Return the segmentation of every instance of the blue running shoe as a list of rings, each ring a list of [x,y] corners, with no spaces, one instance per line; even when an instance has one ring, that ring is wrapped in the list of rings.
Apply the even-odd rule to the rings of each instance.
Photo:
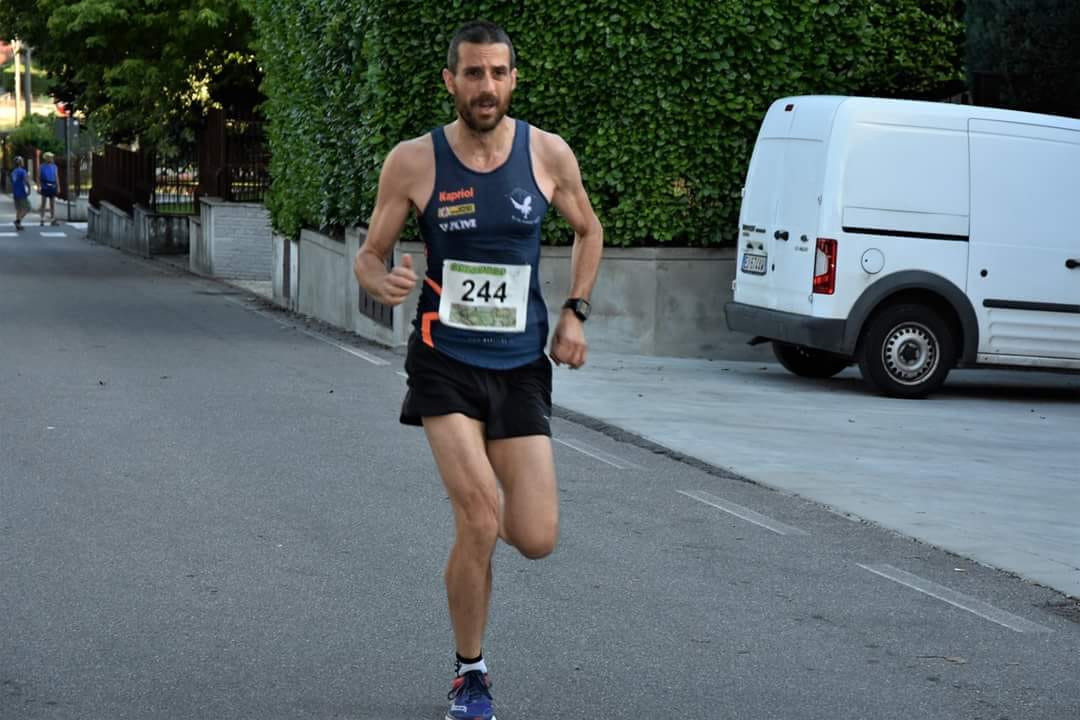
[[[492,707],[492,697],[490,691],[490,683],[486,674],[474,669],[454,679],[448,697],[451,702],[450,708],[445,716],[445,720],[495,720]]]

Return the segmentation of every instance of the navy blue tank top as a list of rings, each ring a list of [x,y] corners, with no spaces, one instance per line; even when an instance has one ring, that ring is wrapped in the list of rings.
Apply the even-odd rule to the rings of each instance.
[[[492,369],[508,369],[528,364],[543,355],[548,333],[548,317],[539,282],[541,225],[549,205],[535,179],[531,161],[529,123],[515,119],[514,141],[508,158],[498,169],[480,173],[465,166],[451,149],[442,127],[432,130],[435,158],[435,187],[418,223],[427,254],[427,269],[414,326],[424,343],[465,364]],[[465,329],[440,322],[439,306],[443,288],[444,261],[461,261],[450,267],[497,273],[500,266],[530,266],[524,330],[511,332]],[[477,282],[465,287],[465,301],[479,293],[488,303],[488,307],[473,316],[489,319],[483,312],[498,313],[500,285],[494,275],[491,283]],[[467,318],[473,309],[460,302],[456,306]]]

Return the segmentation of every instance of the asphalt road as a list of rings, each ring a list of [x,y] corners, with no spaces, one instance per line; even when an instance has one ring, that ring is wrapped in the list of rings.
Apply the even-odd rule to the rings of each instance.
[[[450,512],[420,430],[398,426],[401,357],[280,312],[236,290],[88,243],[75,229],[47,238],[34,226],[18,236],[0,227],[0,716],[3,720],[161,718],[361,718],[438,720],[444,709],[453,656],[441,577],[452,529]],[[561,544],[552,558],[532,563],[501,547],[496,558],[493,615],[486,646],[500,719],[676,717],[686,719],[1052,719],[1080,717],[1080,612],[1061,595],[833,512],[804,499],[713,473],[559,418],[554,425],[563,514]]]

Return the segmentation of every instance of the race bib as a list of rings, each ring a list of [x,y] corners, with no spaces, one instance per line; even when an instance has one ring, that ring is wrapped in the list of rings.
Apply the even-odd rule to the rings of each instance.
[[[526,326],[531,270],[531,265],[507,265],[467,262],[448,259],[443,263],[442,288],[439,306],[439,319],[444,325],[461,329],[488,332],[523,332]]]

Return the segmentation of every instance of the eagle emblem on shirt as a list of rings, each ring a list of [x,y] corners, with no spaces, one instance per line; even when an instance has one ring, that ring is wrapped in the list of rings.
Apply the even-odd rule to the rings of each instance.
[[[520,189],[515,189],[509,196],[510,202],[514,210],[515,215],[515,219],[532,224],[533,209],[533,195],[527,191]]]

